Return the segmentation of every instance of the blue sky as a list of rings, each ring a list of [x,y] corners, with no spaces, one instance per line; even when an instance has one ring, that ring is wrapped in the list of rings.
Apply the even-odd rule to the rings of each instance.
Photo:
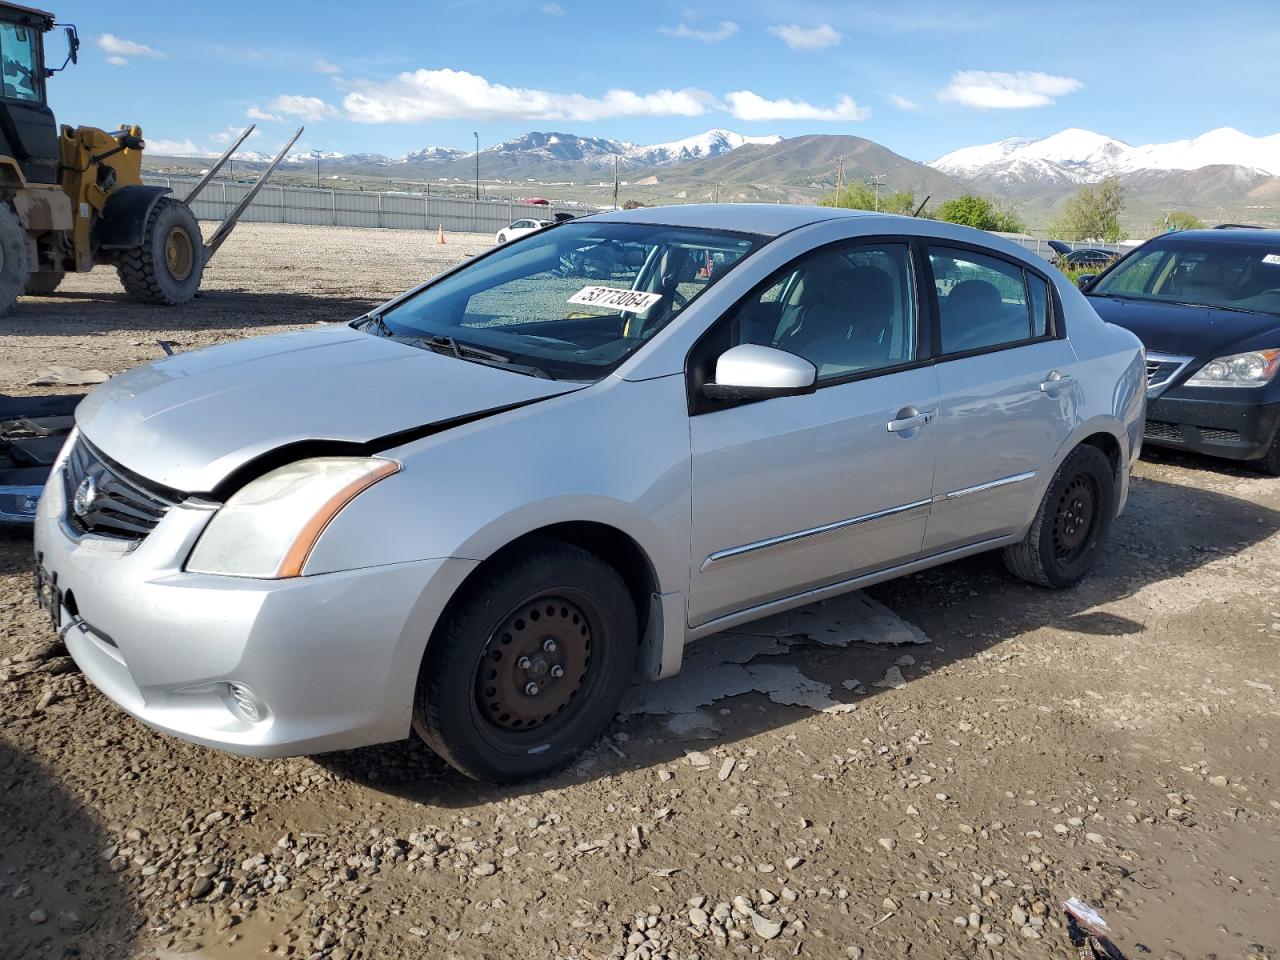
[[[955,148],[1016,135],[1043,136],[1074,125],[1136,143],[1182,139],[1225,125],[1263,136],[1280,130],[1275,107],[1280,78],[1280,22],[1274,0],[1214,0],[1211,15],[1202,0],[1074,0],[1069,3],[948,0],[805,2],[754,0],[620,4],[596,0],[455,0],[366,4],[225,2],[216,5],[132,0],[125,5],[65,0],[55,9],[63,22],[75,22],[83,40],[80,63],[50,81],[50,99],[60,121],[110,127],[126,120],[141,124],[153,150],[181,145],[211,152],[254,118],[260,131],[245,148],[268,151],[304,122],[304,148],[397,155],[431,144],[470,149],[474,129],[484,146],[530,130],[554,130],[649,143],[681,138],[716,126],[747,134],[847,133],[869,138],[913,159],[929,160]],[[56,33],[48,38],[50,63],[60,62],[64,45]]]

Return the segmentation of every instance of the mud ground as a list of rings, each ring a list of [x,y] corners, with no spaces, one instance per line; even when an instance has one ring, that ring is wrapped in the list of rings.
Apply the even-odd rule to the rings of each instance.
[[[1280,482],[1207,460],[1155,454],[1144,460],[1099,570],[1076,590],[1053,594],[1013,580],[994,557],[977,557],[699,643],[682,678],[635,690],[608,737],[573,768],[541,782],[494,790],[461,779],[413,742],[306,759],[245,761],[160,736],[130,720],[85,683],[53,639],[31,593],[29,538],[0,531],[0,957],[423,958],[1006,957],[1070,957],[1059,904],[1074,895],[1101,909],[1129,958],[1268,958],[1280,957]],[[179,310],[129,305],[111,272],[69,278],[56,296],[24,299],[0,324],[0,392],[25,394],[37,368],[52,363],[117,372],[158,355],[157,338],[183,349],[353,316],[490,241],[389,231],[244,224],[210,267],[203,297]]]

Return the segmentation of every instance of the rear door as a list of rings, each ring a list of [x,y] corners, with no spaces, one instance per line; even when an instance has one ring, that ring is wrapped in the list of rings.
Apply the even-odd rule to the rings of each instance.
[[[1043,475],[1077,423],[1077,360],[1060,322],[1061,313],[1047,279],[1022,264],[960,245],[930,243],[927,250],[932,292],[936,298],[939,405],[934,499],[923,550],[926,556],[1013,533],[1021,528],[1034,511]]]
[[[908,243],[858,241],[806,254],[767,280],[713,328],[691,354],[692,554],[689,618],[694,626],[739,610],[914,559],[919,554],[931,498],[935,444],[936,378],[919,335],[920,291]],[[698,391],[721,352],[744,342],[784,349],[813,361],[818,370],[818,389],[813,393],[732,406],[699,400]]]

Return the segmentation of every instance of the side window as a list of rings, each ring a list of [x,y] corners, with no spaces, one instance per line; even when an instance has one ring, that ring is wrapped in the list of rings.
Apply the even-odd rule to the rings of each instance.
[[[1043,335],[1048,331],[1049,297],[1044,281],[1031,277],[1039,286],[1028,289],[1027,275],[1022,268],[1012,263],[975,253],[942,247],[929,247],[929,257],[937,290],[942,353],[946,354],[1016,343]]]
[[[916,359],[916,295],[909,250],[905,244],[875,244],[825,250],[800,259],[764,283],[733,318],[733,345],[747,343],[772,346],[804,357],[816,365],[820,381],[901,364]]]
[[[36,36],[33,28],[6,23],[0,25],[0,78],[3,82],[3,94],[5,98],[37,102],[41,100],[39,71],[43,68],[37,65]]]

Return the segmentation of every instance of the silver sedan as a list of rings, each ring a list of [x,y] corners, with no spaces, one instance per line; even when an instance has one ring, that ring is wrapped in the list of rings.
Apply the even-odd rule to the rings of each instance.
[[[495,782],[537,775],[563,765],[599,737],[632,679],[674,675],[688,641],[776,612],[982,551],[1001,550],[1012,573],[1046,587],[1070,587],[1092,568],[1124,503],[1141,440],[1145,390],[1142,346],[1129,332],[1103,323],[1072,284],[1015,245],[965,227],[819,207],[695,205],[592,216],[531,233],[433,279],[350,324],[248,340],[151,362],[90,393],[41,500],[34,541],[40,594],[85,676],[124,709],[159,731],[260,758],[347,748],[418,735],[466,775]]]

